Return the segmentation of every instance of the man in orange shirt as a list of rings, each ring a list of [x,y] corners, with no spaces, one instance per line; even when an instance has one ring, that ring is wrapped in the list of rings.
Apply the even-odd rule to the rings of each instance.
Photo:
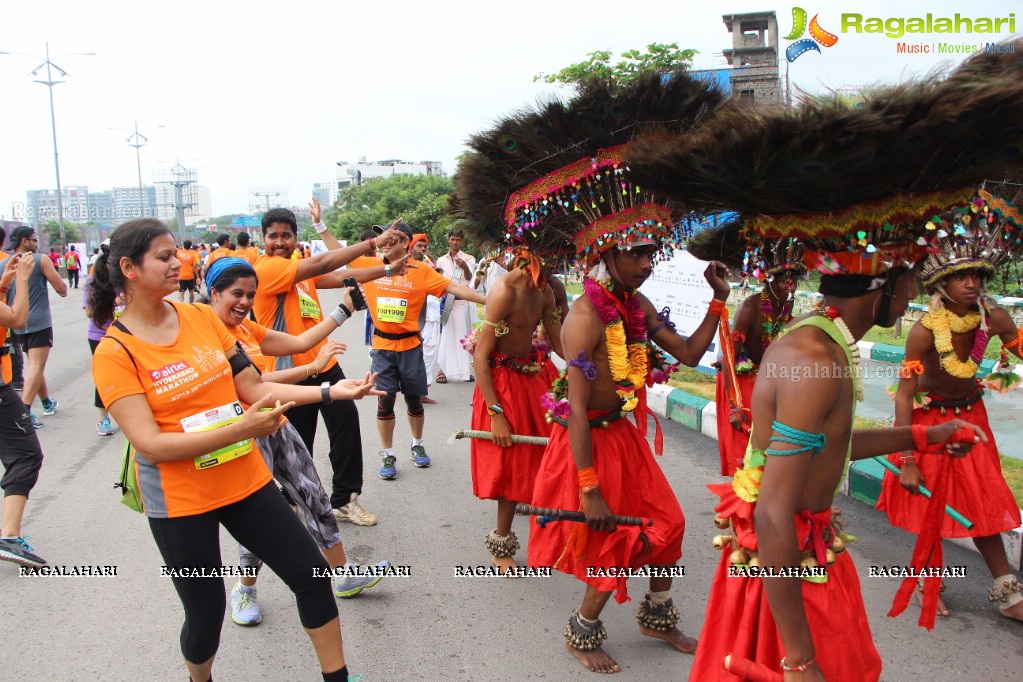
[[[374,240],[381,246],[390,246],[399,239],[399,234],[392,230],[376,238],[343,248],[321,223],[319,209],[313,212],[314,225],[330,250],[307,259],[291,259],[297,247],[297,219],[289,209],[273,209],[264,214],[262,222],[263,239],[266,251],[254,265],[259,282],[252,308],[259,323],[274,330],[296,335],[317,324],[323,318],[316,288],[340,288],[344,278],[353,276],[353,272],[337,270],[359,256],[375,253]],[[375,525],[377,519],[362,507],[358,499],[362,489],[362,449],[358,413],[353,401],[338,400],[328,404],[298,406],[289,410],[288,418],[298,431],[309,452],[313,454],[318,412],[323,415],[330,442],[329,456],[333,470],[331,500],[337,518],[361,525]],[[325,340],[305,353],[275,358],[274,371],[314,361]],[[303,381],[297,385],[320,385],[325,381],[333,383],[345,376],[335,359],[331,359],[323,371]],[[356,272],[355,279],[363,281],[386,274],[385,268],[378,266]]]
[[[183,247],[176,252],[176,256],[181,264],[179,284],[179,301],[183,302],[186,290],[189,295],[189,303],[194,303],[194,299],[197,286],[196,279],[196,271],[200,264],[198,253],[192,249],[192,242],[189,240],[184,240]]]
[[[237,238],[238,248],[232,255],[247,260],[250,264],[254,265],[259,256],[259,251],[256,247],[251,245],[248,233],[244,232],[238,234]]]
[[[222,233],[217,236],[216,241],[219,247],[211,252],[205,262],[202,271],[202,276],[205,280],[206,273],[211,265],[218,259],[224,257],[233,256],[234,252],[231,248],[231,239],[229,234]]]
[[[406,403],[412,438],[410,459],[420,468],[429,467],[430,461],[423,445],[424,412],[421,399],[428,391],[420,330],[425,313],[424,306],[428,295],[440,297],[450,293],[462,299],[479,303],[486,302],[483,295],[466,286],[447,279],[421,261],[411,260],[406,263],[404,273],[391,273],[389,264],[406,256],[414,232],[409,226],[401,222],[393,227],[400,232],[399,241],[384,253],[384,258],[361,258],[351,264],[356,268],[385,264],[385,277],[365,284],[366,298],[374,325],[374,335],[371,353],[371,371],[378,372],[376,388],[388,394],[378,398],[377,425],[382,447],[380,477],[385,480],[395,480],[397,476],[393,446],[394,408],[397,392],[402,392]]]

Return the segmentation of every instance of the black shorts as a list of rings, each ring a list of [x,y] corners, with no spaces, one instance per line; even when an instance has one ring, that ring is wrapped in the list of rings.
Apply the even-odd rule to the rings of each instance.
[[[0,449],[0,463],[4,469],[0,483],[0,487],[6,495],[22,495],[27,497],[37,481],[43,458],[40,444],[34,428],[19,394],[9,384],[0,384],[0,441],[3,445]]]
[[[196,281],[194,278],[185,280],[186,279],[179,280],[179,292],[196,291]]]
[[[371,350],[371,372],[377,373],[376,388],[387,393],[401,393],[407,396],[426,396],[428,392],[422,344],[404,351]]]
[[[53,347],[53,334],[52,327],[24,334],[16,334],[17,341],[22,348],[23,352],[28,352],[31,348],[49,347]]]

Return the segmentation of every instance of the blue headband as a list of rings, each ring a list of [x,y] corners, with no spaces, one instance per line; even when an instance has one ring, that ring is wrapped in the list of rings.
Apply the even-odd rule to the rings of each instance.
[[[251,264],[246,260],[238,257],[224,257],[215,261],[209,268],[206,275],[206,280],[208,292],[211,295],[216,281],[225,270],[233,266],[243,266],[255,276],[255,271]]]

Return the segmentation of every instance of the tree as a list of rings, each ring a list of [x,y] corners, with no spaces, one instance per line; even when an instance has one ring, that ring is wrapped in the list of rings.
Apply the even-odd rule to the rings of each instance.
[[[332,221],[325,221],[338,239],[346,239],[351,243],[358,240],[363,231],[369,229],[374,225],[387,225],[400,216],[417,232],[426,232],[429,236],[432,252],[440,253],[441,245],[446,245],[447,233],[452,221],[446,210],[448,196],[453,190],[452,179],[442,176],[423,176],[400,174],[386,178],[369,180],[360,186],[346,188],[341,192],[336,205],[336,218]],[[470,250],[472,246],[467,244],[465,249]]]
[[[59,248],[61,244],[60,227],[59,222],[55,220],[48,220],[41,225],[42,232],[47,235],[48,244]],[[65,223],[64,230],[64,244],[82,242],[82,238],[75,225],[70,223]]]
[[[566,67],[554,74],[537,74],[532,80],[548,83],[560,83],[574,85],[593,77],[613,80],[623,84],[632,81],[642,73],[652,71],[667,73],[676,69],[691,67],[692,59],[699,51],[692,49],[679,50],[678,43],[664,44],[652,43],[646,46],[646,52],[631,50],[624,52],[620,55],[623,59],[615,64],[611,63],[612,55],[611,51],[596,51],[587,54],[587,60]]]

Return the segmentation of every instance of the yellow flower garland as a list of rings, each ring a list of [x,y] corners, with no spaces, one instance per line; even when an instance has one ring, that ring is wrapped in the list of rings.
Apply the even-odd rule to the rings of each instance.
[[[975,330],[980,326],[981,317],[979,312],[972,311],[961,318],[944,307],[926,314],[921,319],[922,325],[933,332],[935,349],[938,354],[941,367],[950,375],[959,378],[967,379],[974,378],[979,370],[979,364],[972,357],[968,357],[966,361],[959,360],[955,352],[951,337],[952,333],[967,333]]]
[[[612,378],[616,384],[616,391],[624,402],[623,409],[630,412],[636,407],[638,400],[634,393],[644,384],[648,369],[648,362],[645,342],[627,344],[623,321],[619,319],[608,324],[605,331],[609,364]]]

